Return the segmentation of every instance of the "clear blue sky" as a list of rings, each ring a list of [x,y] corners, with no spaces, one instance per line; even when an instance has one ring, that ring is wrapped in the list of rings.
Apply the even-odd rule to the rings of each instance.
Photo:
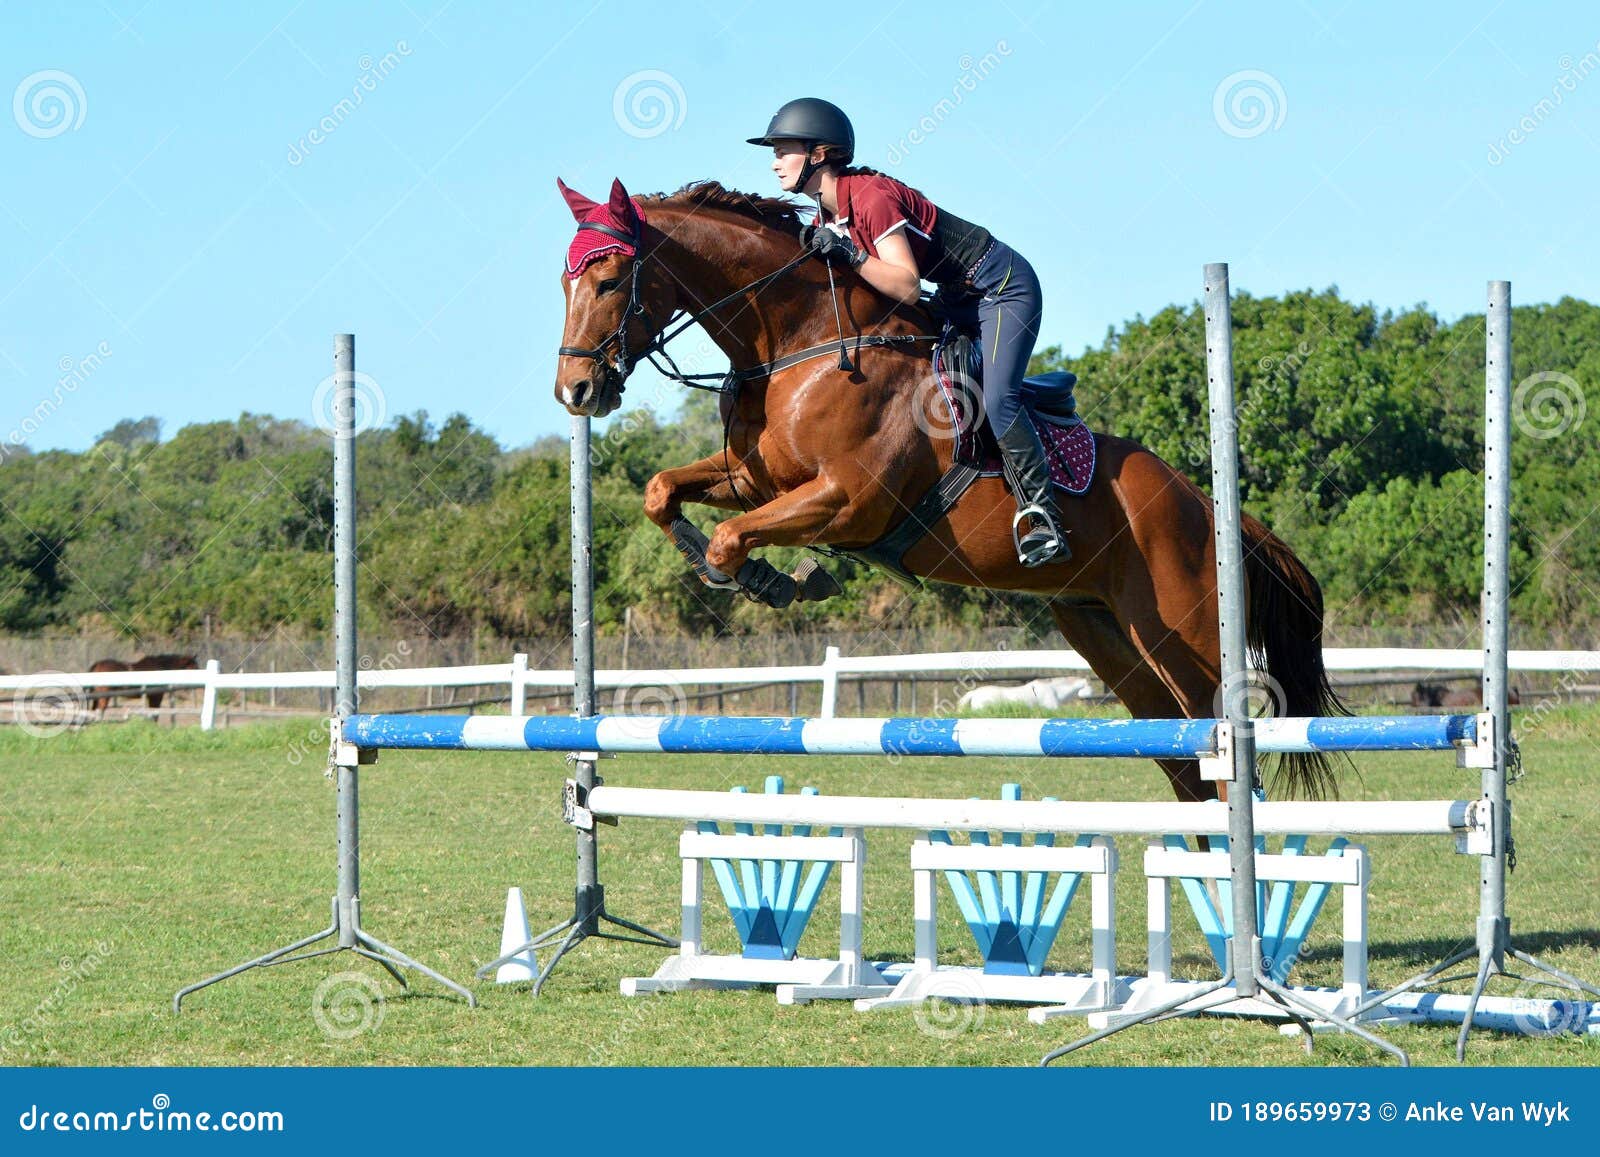
[[[573,227],[554,177],[598,198],[616,175],[634,192],[664,191],[705,176],[748,191],[775,192],[766,154],[743,143],[786,98],[820,94],[847,108],[857,125],[858,156],[991,229],[1030,257],[1046,288],[1043,341],[1077,351],[1126,319],[1197,297],[1203,261],[1230,260],[1235,286],[1260,294],[1337,285],[1346,296],[1400,309],[1423,301],[1448,318],[1481,309],[1486,279],[1510,277],[1519,303],[1599,296],[1600,12],[1592,3],[1343,3],[1035,5],[1028,0],[774,7],[767,3],[438,4],[194,3],[0,3],[0,94],[12,97],[0,141],[0,438],[55,393],[62,399],[27,438],[33,448],[83,448],[120,418],[157,414],[167,429],[252,411],[308,420],[336,330],[357,332],[359,365],[381,388],[388,413],[463,410],[508,446],[566,428],[550,390],[563,312],[558,268]],[[667,123],[653,122],[650,100],[630,114],[629,94],[653,88],[669,102]],[[93,356],[94,369],[63,393],[57,379]],[[306,139],[324,117],[334,126],[318,144]]]

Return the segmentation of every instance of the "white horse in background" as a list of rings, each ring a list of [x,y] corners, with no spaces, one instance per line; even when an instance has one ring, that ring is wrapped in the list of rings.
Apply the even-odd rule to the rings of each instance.
[[[1089,679],[1073,676],[1036,679],[1019,686],[1001,686],[993,685],[977,687],[963,694],[958,702],[958,709],[964,711],[980,711],[1004,705],[1015,705],[1050,710],[1058,709],[1070,701],[1093,698],[1094,692]]]

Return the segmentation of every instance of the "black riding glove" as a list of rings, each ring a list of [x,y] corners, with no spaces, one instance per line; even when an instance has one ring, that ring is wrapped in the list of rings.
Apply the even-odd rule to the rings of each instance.
[[[814,227],[810,240],[810,246],[816,255],[836,266],[852,268],[859,268],[868,256],[864,250],[858,249],[848,236],[825,226]]]

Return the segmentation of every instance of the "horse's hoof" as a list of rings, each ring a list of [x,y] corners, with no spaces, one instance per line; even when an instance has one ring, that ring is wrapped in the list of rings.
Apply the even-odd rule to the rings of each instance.
[[[707,559],[705,553],[709,541],[706,535],[686,519],[678,518],[671,525],[671,536],[674,544],[689,564],[696,575],[706,586],[718,589],[731,589],[738,585],[735,580],[710,564]]]
[[[841,594],[842,588],[835,578],[820,565],[815,558],[807,557],[795,569],[791,575],[797,585],[797,601],[816,602]]]

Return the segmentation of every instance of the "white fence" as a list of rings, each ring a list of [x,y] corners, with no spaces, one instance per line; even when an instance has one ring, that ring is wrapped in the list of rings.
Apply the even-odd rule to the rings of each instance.
[[[818,685],[821,690],[821,717],[832,718],[837,714],[839,685],[844,679],[953,676],[972,686],[1014,678],[1019,674],[1091,674],[1088,664],[1074,650],[1006,650],[847,657],[831,645],[816,666],[768,666],[675,670],[621,669],[596,671],[597,689],[658,687],[678,689],[738,685]],[[80,673],[43,672],[22,676],[0,676],[0,693],[10,692],[14,710],[0,713],[0,722],[20,722],[28,703],[70,697],[85,705],[94,689],[201,689],[200,727],[211,730],[215,723],[219,692],[234,690],[334,690],[332,671],[246,672],[223,673],[214,658],[200,670]],[[535,671],[528,669],[527,655],[519,653],[507,664],[359,671],[359,688],[433,688],[506,685],[512,714],[525,714],[529,689],[560,690],[574,686],[571,670]],[[1397,673],[1403,678],[1482,670],[1482,652],[1472,649],[1329,648],[1323,654],[1329,671]],[[1512,672],[1577,674],[1600,672],[1600,651],[1512,650],[1509,657]]]

